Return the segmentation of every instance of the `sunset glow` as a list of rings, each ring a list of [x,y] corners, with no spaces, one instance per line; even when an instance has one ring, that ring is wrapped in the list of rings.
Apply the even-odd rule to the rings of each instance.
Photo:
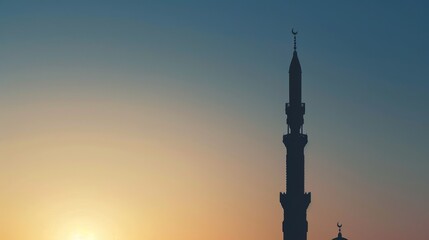
[[[429,166],[427,140],[429,133],[429,82],[427,77],[429,49],[429,1],[256,1],[247,0],[203,1],[199,0],[125,1],[88,0],[52,1],[4,0],[0,5],[0,240],[281,240],[283,213],[278,193],[285,191],[285,147],[281,138],[287,130],[284,105],[288,100],[288,69],[293,50],[292,26],[298,32],[297,47],[302,67],[303,100],[306,104],[303,132],[309,136],[305,151],[305,190],[312,192],[312,201],[308,211],[308,240],[330,240],[338,234],[337,221],[342,223],[344,236],[351,240],[372,239],[428,239]]]
[[[92,234],[85,234],[79,233],[75,233],[71,236],[70,240],[96,240],[95,236]]]

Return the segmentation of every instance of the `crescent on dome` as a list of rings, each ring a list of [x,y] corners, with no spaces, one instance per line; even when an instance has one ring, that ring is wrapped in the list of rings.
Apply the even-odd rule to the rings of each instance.
[[[337,223],[337,227],[341,228],[342,227],[342,223],[341,225],[338,221]]]

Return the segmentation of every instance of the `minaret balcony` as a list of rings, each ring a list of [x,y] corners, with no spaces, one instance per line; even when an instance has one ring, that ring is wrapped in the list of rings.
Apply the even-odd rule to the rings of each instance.
[[[310,192],[306,192],[303,194],[299,194],[280,192],[280,200],[282,207],[286,210],[289,208],[300,208],[307,209],[309,205],[311,202],[311,194]]]
[[[308,136],[305,134],[286,134],[284,135],[283,136],[283,142],[286,147],[291,146],[289,147],[300,149],[302,152],[303,150],[303,149],[308,142]]]

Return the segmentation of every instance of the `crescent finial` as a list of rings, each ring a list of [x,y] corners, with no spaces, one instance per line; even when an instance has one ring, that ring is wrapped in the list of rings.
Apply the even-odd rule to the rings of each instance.
[[[338,221],[337,223],[337,227],[341,228],[342,227],[342,223],[341,225]]]
[[[298,33],[298,31],[294,31],[294,29],[293,27],[291,31],[293,35],[297,35]]]

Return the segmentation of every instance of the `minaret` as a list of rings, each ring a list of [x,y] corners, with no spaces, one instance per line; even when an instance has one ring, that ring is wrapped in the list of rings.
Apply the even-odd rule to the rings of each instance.
[[[307,143],[307,135],[303,133],[303,125],[304,121],[303,116],[305,112],[305,105],[302,101],[301,96],[301,68],[296,49],[296,37],[297,33],[292,30],[294,37],[294,51],[289,70],[289,101],[285,107],[287,118],[287,134],[283,136],[283,142],[287,150],[286,161],[286,192],[280,192],[280,201],[284,211],[283,232],[283,240],[307,240],[308,224],[306,218],[307,209],[311,201],[311,193],[306,193],[304,189],[304,148]]]

